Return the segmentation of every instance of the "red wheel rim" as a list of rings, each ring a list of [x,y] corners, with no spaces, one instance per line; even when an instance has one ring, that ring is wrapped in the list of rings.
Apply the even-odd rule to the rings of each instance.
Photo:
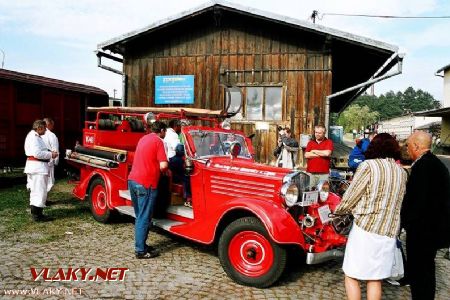
[[[230,261],[235,270],[244,275],[250,277],[258,277],[267,273],[273,265],[274,255],[272,247],[269,241],[262,235],[253,231],[242,231],[235,235],[230,242],[228,252]]]
[[[93,190],[92,193],[91,200],[92,198],[92,204],[94,211],[96,215],[103,215],[107,212],[106,195],[105,189],[104,187],[100,185],[96,185]]]

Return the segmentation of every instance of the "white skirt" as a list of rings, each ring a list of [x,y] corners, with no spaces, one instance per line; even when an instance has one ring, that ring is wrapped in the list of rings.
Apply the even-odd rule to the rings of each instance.
[[[361,280],[381,280],[391,276],[392,269],[394,262],[394,258],[396,247],[396,239],[368,232],[360,228],[354,223],[350,232],[347,243],[345,253],[343,264],[343,271],[349,277]]]

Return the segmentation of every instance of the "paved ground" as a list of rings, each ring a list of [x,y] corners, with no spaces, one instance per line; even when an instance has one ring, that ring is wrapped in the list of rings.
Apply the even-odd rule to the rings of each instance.
[[[0,241],[0,299],[23,299],[31,296],[9,296],[4,293],[11,289],[39,292],[34,298],[57,299],[61,298],[96,299],[240,299],[344,299],[343,274],[340,268],[342,262],[332,262],[314,266],[307,266],[290,260],[289,268],[275,286],[267,289],[259,289],[240,286],[231,281],[222,270],[214,248],[199,245],[166,234],[160,231],[150,233],[150,243],[162,250],[162,256],[149,260],[135,260],[133,253],[133,222],[129,220],[114,224],[106,225],[82,220],[68,224],[64,229],[65,237],[49,243],[34,243],[39,236],[39,232],[30,232],[19,237],[10,236]],[[30,267],[40,268],[47,267],[51,268],[50,274],[54,274],[58,268],[78,267],[91,268],[128,268],[124,281],[76,282],[44,282],[41,278],[34,282],[31,275]],[[438,253],[437,264],[438,292],[437,299],[449,299],[450,291],[450,261],[442,258],[444,251]],[[395,287],[384,284],[384,299],[409,299],[409,287]]]

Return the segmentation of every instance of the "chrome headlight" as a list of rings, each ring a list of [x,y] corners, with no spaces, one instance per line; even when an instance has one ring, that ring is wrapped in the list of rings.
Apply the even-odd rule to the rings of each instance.
[[[325,202],[328,198],[330,190],[330,185],[328,181],[324,180],[325,181],[320,181],[317,186],[317,190],[319,191],[319,198],[321,202]]]
[[[288,207],[292,207],[298,200],[299,195],[299,191],[295,183],[293,182],[287,182],[282,186],[281,190],[281,194],[284,198],[285,199],[285,203]]]

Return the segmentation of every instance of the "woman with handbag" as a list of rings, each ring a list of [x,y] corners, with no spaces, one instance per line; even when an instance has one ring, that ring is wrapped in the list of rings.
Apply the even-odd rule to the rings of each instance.
[[[354,217],[353,225],[349,234],[343,264],[343,270],[345,274],[345,286],[348,299],[361,299],[359,280],[367,281],[367,299],[381,299],[382,289],[382,280],[391,276],[396,248],[396,239],[400,226],[400,209],[406,186],[407,174],[395,161],[400,158],[400,148],[398,142],[390,135],[386,133],[380,133],[372,140],[366,152],[366,160],[360,164],[349,187],[343,196],[342,201],[335,211],[336,215],[351,213]]]

